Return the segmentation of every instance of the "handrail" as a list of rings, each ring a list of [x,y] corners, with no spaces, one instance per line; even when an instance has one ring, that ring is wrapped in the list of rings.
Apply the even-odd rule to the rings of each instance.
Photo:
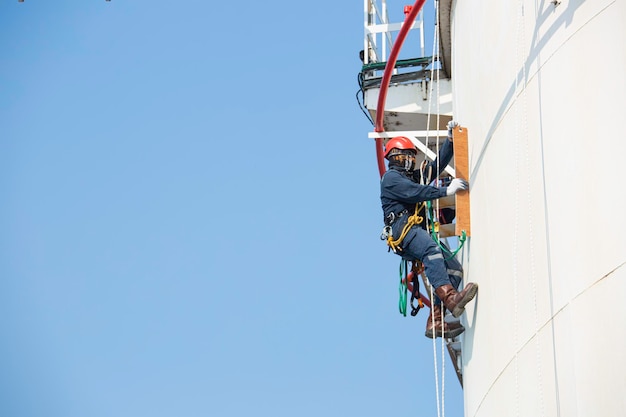
[[[383,122],[384,114],[384,107],[391,78],[400,50],[409,31],[412,25],[407,23],[414,21],[421,10],[426,0],[417,0],[413,6],[410,12],[406,15],[404,23],[398,34],[398,36],[394,44],[388,60],[385,69],[381,83],[376,111],[375,132],[384,132]],[[381,178],[386,171],[383,155],[383,151],[382,138],[376,138],[376,151],[379,171]]]
[[[414,66],[420,66],[424,67],[430,65],[432,61],[433,56],[428,56],[426,57],[398,60],[395,65],[395,68],[402,68]],[[384,70],[389,62],[376,62],[372,63],[364,64],[361,71],[364,72],[374,70]]]

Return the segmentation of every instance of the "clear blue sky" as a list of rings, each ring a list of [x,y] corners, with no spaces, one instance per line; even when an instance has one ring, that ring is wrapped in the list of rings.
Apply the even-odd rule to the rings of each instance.
[[[0,417],[171,417],[316,416],[339,417],[436,416],[432,342],[423,336],[426,313],[404,318],[397,311],[399,259],[379,240],[382,219],[374,145],[367,135],[372,128],[355,101],[363,35],[363,2],[210,1],[112,0],[1,0],[0,9]],[[446,416],[462,415],[462,393],[446,355]]]

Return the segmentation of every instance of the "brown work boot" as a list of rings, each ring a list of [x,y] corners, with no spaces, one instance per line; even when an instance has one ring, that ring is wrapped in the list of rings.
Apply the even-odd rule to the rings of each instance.
[[[435,293],[452,314],[454,317],[458,317],[462,315],[465,309],[465,305],[474,298],[478,290],[478,285],[470,282],[466,284],[464,288],[461,292],[457,292],[452,285],[448,284],[436,288]]]
[[[444,328],[442,334],[442,311],[440,305],[433,305],[432,310],[429,314],[426,327],[425,336],[432,339],[433,337],[433,333],[438,337],[454,338],[464,332],[465,328],[458,322],[448,323],[444,321]]]

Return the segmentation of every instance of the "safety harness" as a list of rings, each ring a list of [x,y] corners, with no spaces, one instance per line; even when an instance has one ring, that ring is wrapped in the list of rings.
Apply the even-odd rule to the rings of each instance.
[[[408,283],[411,282],[411,296],[410,300],[411,312],[411,316],[416,316],[420,309],[424,307],[424,303],[420,290],[419,276],[423,271],[423,264],[417,260],[413,261],[412,267],[412,271],[408,273],[408,261],[402,260],[400,264],[400,268],[399,273],[400,277],[399,294],[399,313],[406,317],[407,313],[407,305]]]
[[[386,240],[389,247],[396,254],[398,250],[402,250],[400,245],[410,230],[413,226],[421,224],[424,218],[418,214],[425,205],[425,201],[420,204],[419,201],[416,205],[414,214],[409,217],[399,237],[396,239],[393,238],[393,234],[391,231],[391,225],[386,226],[382,236],[386,236]]]
[[[425,207],[426,203],[416,203],[414,215],[409,216],[398,238],[394,240],[391,225],[399,218],[393,215],[390,224],[386,225],[380,238],[385,238],[390,249],[395,253],[402,250],[401,244],[411,228],[422,223],[425,218],[418,213]],[[420,261],[416,260],[413,263],[412,280],[412,287],[410,303],[411,307],[411,316],[416,316],[420,309],[424,306],[419,289],[419,281],[418,276],[424,270]],[[407,285],[409,278],[407,260],[402,260],[400,266],[399,305],[399,310],[402,315],[406,316],[407,310]]]

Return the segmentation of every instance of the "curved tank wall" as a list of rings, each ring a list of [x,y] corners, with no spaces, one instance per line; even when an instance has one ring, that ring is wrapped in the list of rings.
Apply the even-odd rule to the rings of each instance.
[[[452,71],[454,118],[469,129],[472,237],[465,250],[466,279],[481,284],[477,301],[470,304],[464,319],[468,327],[463,340],[465,416],[622,416],[626,407],[626,359],[622,351],[626,345],[626,235],[625,209],[626,115],[626,0],[563,0],[559,4],[524,0],[511,2],[493,1],[481,2],[454,1],[452,7]]]

